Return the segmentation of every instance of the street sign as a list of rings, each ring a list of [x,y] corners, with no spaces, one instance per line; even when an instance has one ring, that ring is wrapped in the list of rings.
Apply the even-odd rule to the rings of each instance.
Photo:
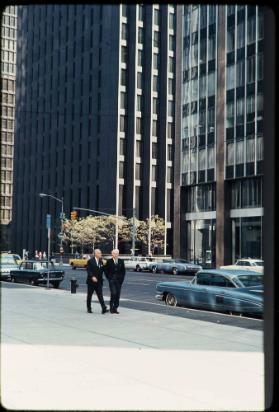
[[[46,216],[46,228],[49,229],[51,228],[51,216],[52,215],[48,214]]]

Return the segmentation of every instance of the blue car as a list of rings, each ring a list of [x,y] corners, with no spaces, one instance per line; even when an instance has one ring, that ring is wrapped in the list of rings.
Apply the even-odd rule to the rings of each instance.
[[[256,272],[241,270],[235,270],[233,271],[217,269],[202,270],[197,273],[191,281],[161,282],[156,285],[156,298],[163,301],[170,306],[177,306],[177,305],[195,308],[211,310],[221,312],[244,314],[262,315],[263,311],[263,275]]]

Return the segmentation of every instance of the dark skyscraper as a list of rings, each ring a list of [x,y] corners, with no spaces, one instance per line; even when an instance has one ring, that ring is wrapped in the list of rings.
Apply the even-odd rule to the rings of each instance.
[[[56,236],[59,231],[60,204],[49,198],[40,199],[39,192],[64,197],[64,209],[68,217],[73,206],[98,210],[130,217],[134,207],[138,218],[143,219],[158,214],[166,220],[165,251],[171,252],[172,244],[173,196],[173,157],[175,102],[176,30],[176,7],[172,5],[66,5],[18,6],[17,111],[15,150],[14,226],[14,249],[19,252],[24,248],[31,250],[46,248],[45,214],[52,213],[57,234],[53,237],[52,250],[59,251],[59,242]]]

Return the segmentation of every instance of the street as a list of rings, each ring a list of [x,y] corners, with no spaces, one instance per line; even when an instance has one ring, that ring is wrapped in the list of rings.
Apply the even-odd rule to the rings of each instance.
[[[251,329],[262,330],[263,326],[263,320],[236,316],[202,310],[177,307],[167,307],[164,302],[157,301],[154,294],[156,294],[155,287],[158,282],[168,281],[191,280],[194,276],[180,275],[173,275],[161,273],[154,274],[149,272],[143,272],[127,271],[121,294],[121,301],[120,306],[132,309],[156,313],[160,313],[171,316],[175,316],[216,323],[231,325]],[[65,273],[65,277],[63,281],[60,285],[60,289],[66,290],[70,291],[70,278],[76,278],[78,284],[77,293],[81,293],[85,294],[87,290],[86,279],[87,274],[85,269],[78,269],[74,270],[68,266],[62,266]],[[107,280],[104,278],[103,292],[107,305],[109,302],[109,297],[110,293]],[[96,302],[97,298],[95,294],[92,299]]]

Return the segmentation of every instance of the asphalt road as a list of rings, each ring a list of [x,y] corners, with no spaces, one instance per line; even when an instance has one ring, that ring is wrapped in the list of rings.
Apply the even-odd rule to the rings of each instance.
[[[167,307],[164,302],[157,301],[155,297],[156,292],[155,288],[157,283],[161,281],[190,280],[194,276],[180,275],[177,276],[159,273],[155,274],[147,272],[135,272],[127,271],[121,293],[120,311],[121,306],[139,310],[165,314],[171,316],[176,316],[189,318],[209,322],[232,325],[238,327],[259,330],[263,330],[263,320],[257,319],[223,314],[210,311],[193,309],[178,307]],[[61,289],[70,290],[70,279],[74,277],[77,281],[78,285],[77,293],[81,293],[85,294],[87,290],[86,279],[87,274],[85,269],[78,269],[74,270],[68,266],[64,266],[65,276],[64,280],[60,285]],[[108,283],[104,276],[103,293],[107,304],[110,293]],[[92,298],[97,299],[96,296]]]

